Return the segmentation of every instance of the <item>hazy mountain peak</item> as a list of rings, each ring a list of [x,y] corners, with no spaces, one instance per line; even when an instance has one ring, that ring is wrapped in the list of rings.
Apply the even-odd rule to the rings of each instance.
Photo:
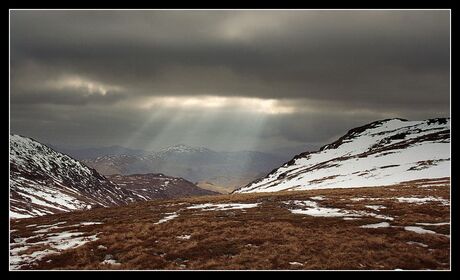
[[[202,147],[193,147],[188,145],[182,144],[178,144],[164,148],[159,151],[159,153],[186,153],[199,152],[203,152],[210,151],[209,149]]]

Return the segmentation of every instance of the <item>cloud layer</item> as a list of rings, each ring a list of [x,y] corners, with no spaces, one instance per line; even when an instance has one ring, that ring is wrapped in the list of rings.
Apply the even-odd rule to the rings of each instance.
[[[27,11],[13,10],[10,17],[11,85],[11,131],[36,137],[52,143],[66,143],[76,145],[101,145],[124,144],[153,149],[170,144],[188,142],[193,145],[208,146],[220,149],[253,148],[268,149],[272,147],[316,142],[325,143],[350,128],[379,118],[398,117],[417,119],[449,115],[449,65],[450,11]]]

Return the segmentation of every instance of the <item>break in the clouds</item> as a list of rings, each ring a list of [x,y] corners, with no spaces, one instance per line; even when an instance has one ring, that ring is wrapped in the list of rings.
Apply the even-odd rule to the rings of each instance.
[[[450,12],[446,10],[364,11],[255,11],[164,11],[35,11],[11,10],[10,15],[11,131],[34,137],[45,142],[77,146],[122,145],[150,149],[181,143],[224,150],[267,149],[311,143],[326,143],[350,128],[378,119],[393,117],[420,119],[449,115]]]

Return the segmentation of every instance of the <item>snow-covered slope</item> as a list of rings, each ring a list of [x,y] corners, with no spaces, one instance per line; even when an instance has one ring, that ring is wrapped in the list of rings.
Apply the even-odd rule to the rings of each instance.
[[[409,121],[401,119],[390,119],[374,122],[351,130],[345,135],[333,143],[325,146],[316,152],[301,154],[264,177],[236,190],[237,193],[258,192],[272,192],[286,190],[297,190],[388,185],[411,180],[430,178],[450,177],[450,118],[438,118],[421,121]]]
[[[94,170],[66,155],[55,151],[48,147],[32,139],[18,135],[10,135],[10,217],[15,218],[23,218],[61,212],[90,208],[94,206],[100,206],[104,207],[120,205],[143,199],[134,193],[115,185]]]

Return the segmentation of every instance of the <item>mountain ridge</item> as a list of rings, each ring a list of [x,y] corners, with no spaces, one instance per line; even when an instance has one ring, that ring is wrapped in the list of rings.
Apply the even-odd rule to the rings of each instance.
[[[14,217],[33,216],[75,210],[87,209],[97,205],[106,207],[126,204],[130,201],[136,201],[136,196],[132,193],[113,185],[102,176],[94,169],[85,165],[65,154],[57,152],[33,139],[21,135],[11,134],[10,139],[10,195],[11,207],[10,211]]]
[[[257,179],[235,190],[233,193],[253,190],[258,191],[271,189],[267,185],[276,185],[276,180],[280,184],[286,181],[285,177],[297,177],[294,179],[300,182],[297,185],[289,183],[289,189],[298,189],[315,188],[327,185],[322,181],[330,181],[338,177],[343,177],[347,174],[340,174],[340,172],[325,172],[330,176],[335,176],[332,178],[324,177],[316,179],[321,181],[310,180],[309,184],[302,178],[307,176],[314,177],[311,172],[323,169],[331,169],[335,166],[328,166],[332,163],[337,165],[334,167],[344,166],[343,162],[349,161],[355,158],[365,158],[380,153],[384,156],[392,153],[396,150],[401,150],[405,148],[413,148],[417,146],[417,143],[425,143],[435,142],[444,143],[448,138],[450,144],[450,118],[435,118],[422,121],[410,121],[399,118],[394,118],[375,121],[352,129],[335,141],[329,144],[322,146],[318,151],[301,153],[295,156],[289,161],[274,169],[265,176]],[[354,142],[358,142],[353,148],[358,150],[362,147],[361,153],[356,153],[353,149],[342,151],[342,154],[334,154],[334,152],[340,153],[340,148]],[[449,152],[449,145],[443,145],[442,150],[444,157]],[[312,163],[307,161],[312,157],[318,157],[316,166]],[[293,170],[287,170],[297,164],[298,174],[293,174]],[[376,135],[364,135],[366,131],[371,132]],[[408,171],[412,170],[416,170],[417,166],[411,166]],[[257,188],[257,184],[265,184],[265,187]],[[450,156],[441,160],[450,162]],[[446,172],[441,172],[443,176],[451,176]],[[352,164],[348,163],[345,167],[352,168]],[[298,161],[303,161],[306,166],[302,166]],[[383,168],[390,168],[391,164],[386,166],[380,166]],[[406,153],[405,157],[415,157]],[[305,173],[309,173],[309,175],[302,174],[301,170]],[[355,170],[355,176],[360,170]],[[391,174],[386,174],[386,176],[391,176]],[[367,180],[369,184],[372,180]],[[273,186],[272,190],[277,189]],[[347,181],[346,178],[341,181]],[[388,137],[384,137],[386,133]],[[428,158],[425,160],[432,160]],[[283,168],[286,169],[284,173]],[[279,187],[280,190],[284,188]]]
[[[159,198],[173,198],[188,195],[211,195],[216,193],[201,189],[192,183],[181,178],[167,177],[172,183],[168,186],[162,186],[155,184],[159,181],[152,177],[150,181],[143,181],[144,185],[148,183],[148,188],[142,191],[137,191],[134,180],[128,187],[112,182],[92,168],[66,154],[58,152],[32,138],[14,134],[10,134],[10,217],[15,218],[24,218],[70,211],[90,209],[96,207],[108,207],[124,205],[133,202],[142,201]],[[181,194],[181,187],[186,188]]]

